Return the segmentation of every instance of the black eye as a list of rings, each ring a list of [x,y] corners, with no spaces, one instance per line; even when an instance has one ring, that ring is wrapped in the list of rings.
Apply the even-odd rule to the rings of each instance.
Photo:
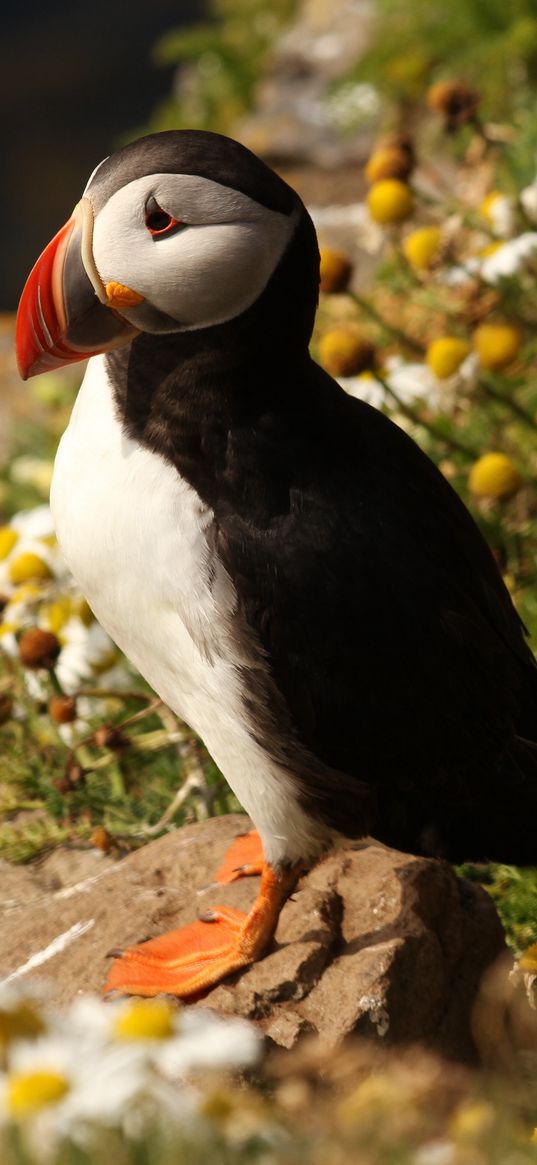
[[[157,236],[163,235],[169,233],[175,228],[183,225],[169,213],[159,206],[154,197],[150,197],[146,206],[145,222],[147,228],[152,235]]]
[[[166,212],[162,210],[157,210],[147,215],[146,222],[148,229],[155,233],[158,233],[168,228],[173,220],[171,216]]]

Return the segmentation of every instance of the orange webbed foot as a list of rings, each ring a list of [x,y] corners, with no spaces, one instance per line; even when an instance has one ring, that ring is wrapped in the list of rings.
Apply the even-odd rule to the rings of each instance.
[[[295,887],[301,870],[294,868],[279,876],[266,864],[263,870],[260,892],[248,914],[226,907],[213,907],[207,916],[185,927],[127,949],[112,965],[104,991],[116,990],[129,994],[151,996],[165,992],[184,998],[204,992],[230,974],[250,964],[264,953],[273,936],[282,905]]]
[[[226,852],[222,863],[215,875],[214,880],[220,884],[228,884],[242,877],[254,875],[261,875],[263,871],[264,859],[262,844],[260,836],[257,830],[252,830],[247,833],[239,835]]]

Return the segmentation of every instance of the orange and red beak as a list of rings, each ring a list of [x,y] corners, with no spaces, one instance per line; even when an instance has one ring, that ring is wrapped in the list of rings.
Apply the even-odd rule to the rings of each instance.
[[[17,362],[23,379],[84,359],[125,343],[136,333],[136,329],[114,310],[97,273],[91,251],[93,215],[88,199],[81,199],[72,216],[47,246],[30,273],[22,294],[17,314],[16,341]]]

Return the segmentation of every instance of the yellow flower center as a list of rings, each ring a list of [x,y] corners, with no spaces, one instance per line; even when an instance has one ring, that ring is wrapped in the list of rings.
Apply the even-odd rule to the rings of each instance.
[[[28,581],[30,579],[47,579],[51,577],[51,572],[49,566],[40,556],[33,552],[27,551],[19,555],[12,560],[9,566],[9,575],[12,582],[16,584]]]
[[[501,241],[497,240],[490,243],[480,250],[479,255],[480,258],[487,258],[494,254],[499,250],[503,248],[506,244]]]
[[[17,542],[19,536],[15,530],[8,526],[0,526],[0,560],[5,559],[9,554]]]
[[[51,631],[56,635],[68,621],[71,615],[72,607],[71,600],[67,597],[62,597],[51,603],[42,606],[40,612],[41,618],[46,629]]]
[[[13,1117],[17,1118],[50,1105],[58,1102],[69,1090],[69,1082],[62,1074],[54,1070],[13,1073],[8,1077],[6,1098],[8,1110]]]
[[[380,224],[396,223],[402,221],[410,216],[414,208],[414,199],[412,191],[407,184],[397,179],[384,179],[373,184],[367,196],[366,201],[372,218]]]
[[[479,212],[484,219],[491,224],[493,215],[493,208],[498,199],[502,198],[501,192],[497,191],[492,191],[483,199],[479,207]]]
[[[24,602],[22,603],[30,602],[42,596],[42,589],[36,583],[30,582],[26,582],[16,586],[12,593],[10,602],[15,603]]]
[[[175,1010],[163,1000],[146,1000],[133,1002],[120,1012],[114,1020],[113,1033],[116,1038],[122,1040],[160,1040],[168,1038],[173,1034],[173,1022],[175,1014]]]

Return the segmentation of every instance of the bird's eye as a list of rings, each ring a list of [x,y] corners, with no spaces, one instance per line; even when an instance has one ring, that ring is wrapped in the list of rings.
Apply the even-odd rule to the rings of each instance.
[[[153,236],[162,236],[168,234],[175,229],[184,225],[170,214],[158,205],[155,199],[151,197],[146,205],[145,218],[146,227]]]

